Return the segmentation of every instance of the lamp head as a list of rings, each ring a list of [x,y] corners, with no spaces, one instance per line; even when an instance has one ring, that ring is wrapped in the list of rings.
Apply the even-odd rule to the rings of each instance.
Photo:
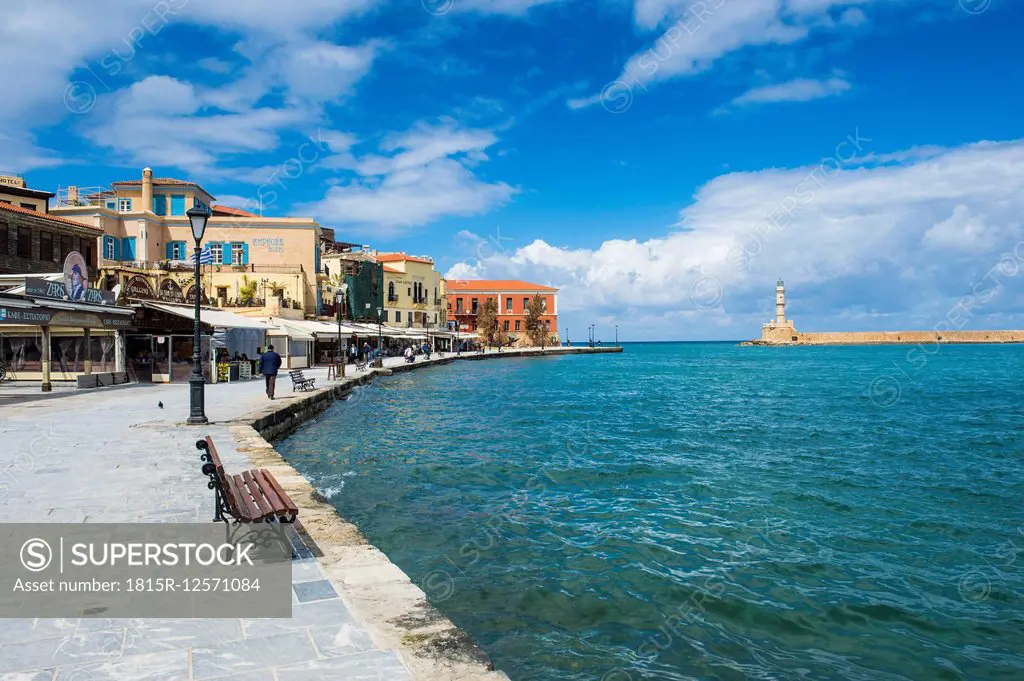
[[[190,222],[193,235],[196,242],[200,242],[204,234],[208,220],[211,216],[210,209],[203,207],[197,206],[190,209],[186,212]]]

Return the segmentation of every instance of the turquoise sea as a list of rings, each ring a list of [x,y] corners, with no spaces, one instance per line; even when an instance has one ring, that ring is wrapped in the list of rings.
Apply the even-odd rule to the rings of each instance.
[[[682,679],[1024,679],[1024,346],[741,348],[731,344],[628,344],[622,355],[561,357],[463,362],[378,380],[279,445],[279,450],[483,648],[514,681]]]

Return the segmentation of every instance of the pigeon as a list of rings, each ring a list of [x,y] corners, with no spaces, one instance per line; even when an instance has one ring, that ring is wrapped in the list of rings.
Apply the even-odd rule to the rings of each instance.
[[[158,401],[158,407],[162,409],[164,408],[162,401]]]

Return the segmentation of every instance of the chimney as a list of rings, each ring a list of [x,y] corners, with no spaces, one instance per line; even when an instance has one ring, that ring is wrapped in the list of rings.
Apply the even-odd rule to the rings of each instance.
[[[141,210],[144,211],[152,212],[153,208],[153,172],[149,167],[143,169],[142,178],[142,185]]]

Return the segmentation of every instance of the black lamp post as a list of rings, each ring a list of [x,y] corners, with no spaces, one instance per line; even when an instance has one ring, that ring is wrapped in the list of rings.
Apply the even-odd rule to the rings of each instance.
[[[378,326],[378,356],[382,358],[383,356],[382,349],[382,317],[383,307],[377,307],[376,310],[377,314]],[[381,366],[383,366],[383,360],[381,360]]]
[[[335,366],[344,366],[345,360],[342,350],[342,325],[344,301],[347,290],[347,284],[342,283],[336,295],[337,319],[338,328],[337,347],[335,361]]]
[[[456,346],[456,353],[459,357],[461,353],[461,348],[459,338],[459,328],[460,322],[457,315],[455,317],[455,324]]]
[[[200,274],[201,242],[211,213],[209,209],[197,206],[190,209],[186,213],[189,219],[195,243],[194,257],[195,259],[194,268],[196,287],[196,293],[194,305],[194,328],[193,371],[189,380],[190,388],[190,414],[186,422],[191,425],[198,425],[207,424],[208,420],[205,414],[205,381],[202,370],[201,349],[201,322],[200,313],[201,307]]]

